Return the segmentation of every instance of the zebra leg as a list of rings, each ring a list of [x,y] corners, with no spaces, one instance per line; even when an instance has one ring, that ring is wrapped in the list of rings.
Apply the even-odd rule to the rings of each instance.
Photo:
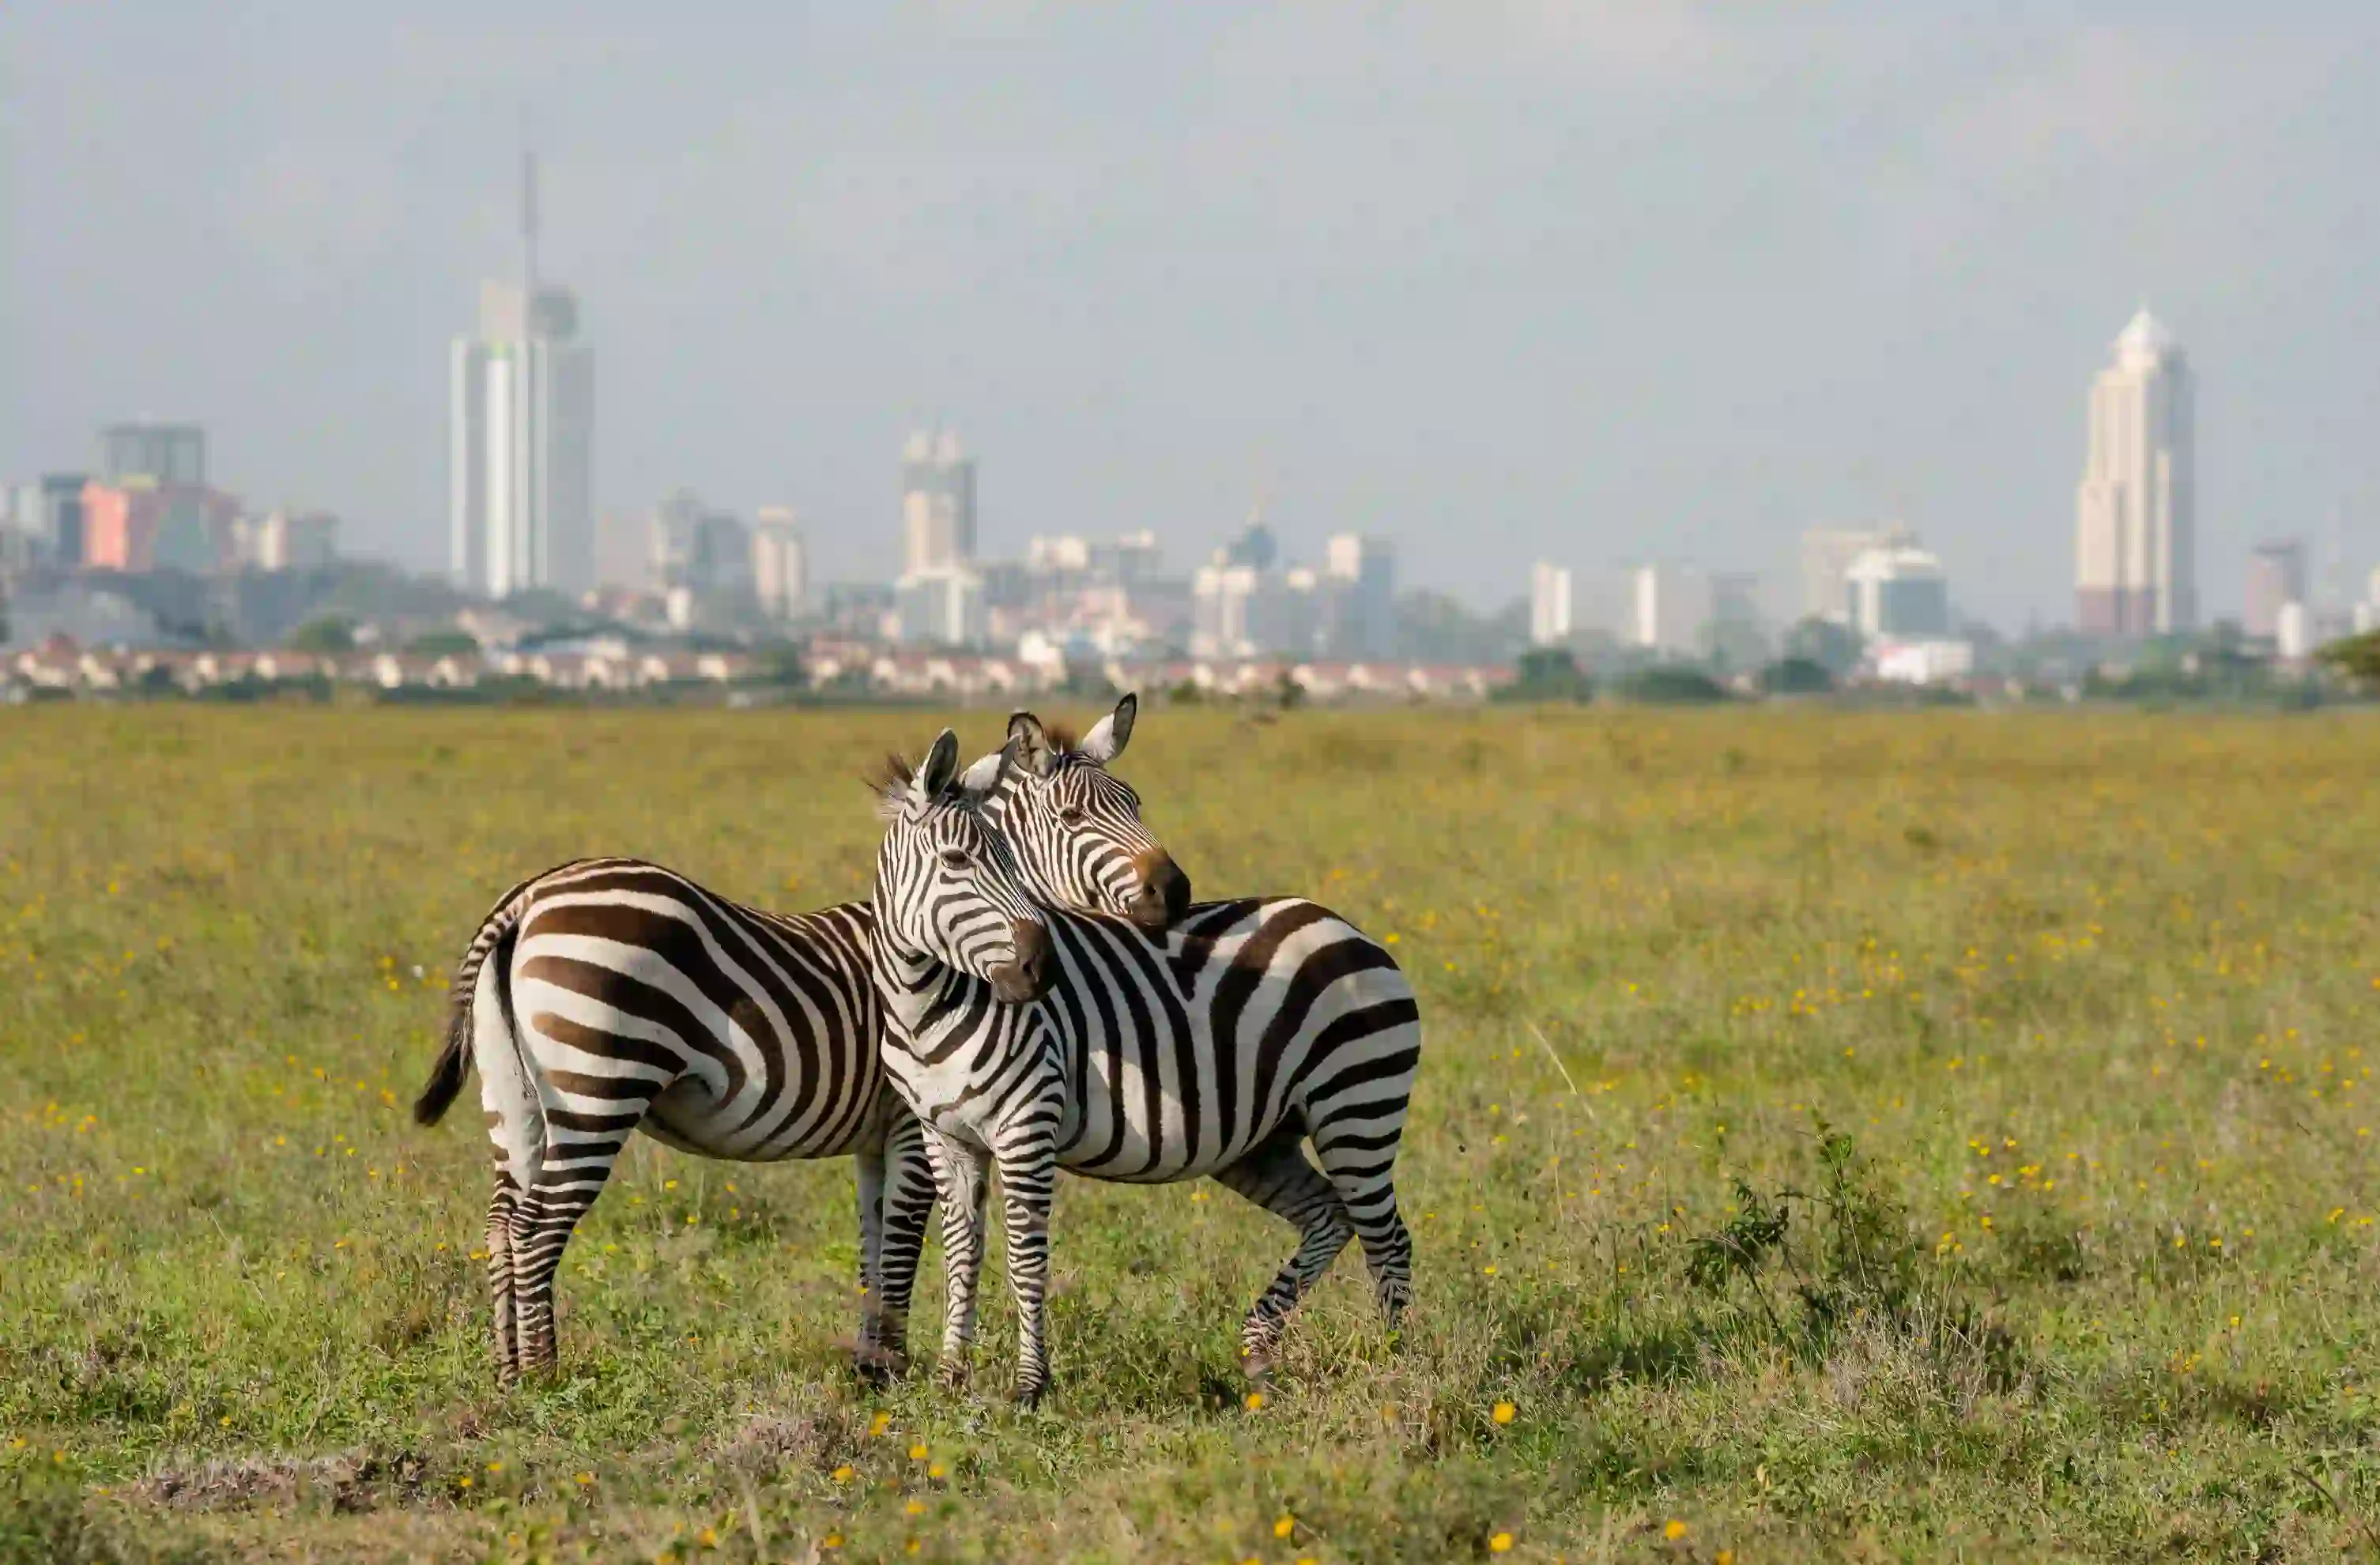
[[[1391,1333],[1396,1329],[1412,1292],[1412,1241],[1397,1205],[1391,1176],[1402,1132],[1402,1104],[1399,1101],[1394,1127],[1384,1136],[1363,1122],[1360,1110],[1313,1127],[1312,1137],[1317,1156],[1350,1217],[1372,1277],[1379,1310]]]
[[[855,1148],[855,1182],[860,1239],[859,1273],[860,1321],[854,1358],[856,1370],[864,1380],[880,1383],[891,1377],[882,1345],[882,1298],[883,1205],[886,1151],[880,1138]]]
[[[555,1104],[547,1109],[549,1134],[535,1184],[516,1210],[513,1237],[515,1287],[523,1373],[551,1372],[556,1364],[552,1291],[562,1256],[575,1228],[600,1195],[626,1140],[643,1118],[651,1099],[640,1089],[632,1096],[602,1099],[601,1110],[567,1109]],[[642,1088],[649,1084],[624,1082],[614,1085]]]
[[[489,1209],[486,1230],[487,1272],[492,1302],[494,1348],[499,1385],[510,1386],[522,1371],[514,1241],[543,1150],[546,1129],[545,1110],[507,1021],[498,987],[509,980],[498,963],[482,967],[475,992],[472,1045],[485,1122],[493,1150],[495,1190]]]
[[[961,1389],[966,1385],[977,1319],[978,1292],[985,1245],[986,1157],[982,1150],[929,1126],[925,1133],[942,1210],[942,1229],[947,1282],[946,1319],[939,1377],[945,1389]]]
[[[500,1385],[510,1386],[517,1377],[519,1365],[513,1280],[511,1234],[517,1195],[507,1173],[500,1169],[488,1213],[485,1232],[486,1267],[492,1305],[495,1354]]]
[[[1018,1364],[1014,1398],[1025,1407],[1035,1407],[1049,1387],[1046,1304],[1050,1268],[1050,1223],[1057,1167],[1054,1145],[1046,1124],[1037,1122],[1032,1131],[1002,1139],[995,1153],[1002,1189],[1007,1248],[1006,1262],[1019,1320]]]
[[[936,1206],[936,1177],[923,1128],[905,1108],[896,1107],[885,1137],[879,1263],[879,1349],[890,1375],[905,1374],[908,1365],[908,1322],[925,1233]]]
[[[1304,1155],[1296,1124],[1283,1126],[1245,1158],[1213,1175],[1217,1183],[1290,1222],[1301,1231],[1299,1245],[1244,1320],[1241,1349],[1244,1372],[1253,1380],[1268,1379],[1287,1318],[1304,1295],[1319,1280],[1355,1231],[1338,1192]]]

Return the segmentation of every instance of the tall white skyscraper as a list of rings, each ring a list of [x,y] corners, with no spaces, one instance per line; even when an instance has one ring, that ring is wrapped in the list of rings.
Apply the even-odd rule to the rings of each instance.
[[[976,476],[974,460],[964,455],[955,435],[944,429],[933,434],[914,432],[905,447],[902,464],[903,575],[912,576],[956,568],[971,563],[976,552]]]
[[[808,574],[805,541],[795,514],[789,506],[763,506],[756,514],[752,537],[754,589],[763,611],[772,618],[790,620],[800,617],[807,598]]]
[[[2112,364],[2096,378],[2089,403],[2089,453],[2077,497],[2077,604],[2079,627],[2088,635],[2139,637],[2189,630],[2196,625],[2193,378],[2181,347],[2168,329],[2143,308],[2114,344]]]
[[[1326,594],[1324,638],[1330,656],[1345,659],[1381,660],[1394,656],[1397,639],[1393,545],[1384,538],[1343,533],[1328,539],[1322,585]]]
[[[1541,562],[1533,566],[1531,581],[1531,643],[1537,646],[1555,645],[1568,640],[1572,628],[1572,576],[1568,568]]]
[[[577,300],[567,289],[542,285],[538,278],[536,167],[533,156],[523,162],[523,264],[520,281],[483,283],[478,335],[456,337],[450,346],[450,567],[456,585],[497,598],[540,587],[575,596],[595,585],[595,537],[591,474],[593,375],[591,350],[578,335]]]

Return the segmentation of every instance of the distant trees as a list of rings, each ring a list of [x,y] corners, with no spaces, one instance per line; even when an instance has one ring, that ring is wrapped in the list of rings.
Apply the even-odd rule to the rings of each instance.
[[[1670,705],[1706,705],[1724,703],[1730,698],[1725,687],[1704,670],[1687,665],[1667,664],[1639,669],[1626,676],[1619,686],[1619,694],[1629,700],[1649,704]]]
[[[2367,688],[2380,686],[2380,630],[2366,632],[2325,644],[2314,654],[2320,663],[2338,675]]]
[[[1825,664],[1808,657],[1789,656],[1767,664],[1758,673],[1758,684],[1764,694],[1778,697],[1809,696],[1829,693],[1836,688],[1837,679]]]
[[[408,654],[425,657],[468,656],[479,653],[481,649],[476,637],[457,627],[428,632],[416,637],[407,643],[405,649]]]
[[[753,652],[751,681],[795,691],[808,689],[810,680],[806,644],[797,641],[781,640],[759,647]]]
[[[1593,679],[1579,665],[1572,652],[1565,647],[1538,647],[1524,652],[1517,661],[1514,681],[1494,690],[1492,699],[1507,702],[1588,702],[1596,694]]]
[[[1801,620],[1788,630],[1782,643],[1783,661],[1798,660],[1817,664],[1837,681],[1857,667],[1864,649],[1861,636],[1844,625],[1814,616]]]
[[[354,625],[346,619],[334,616],[324,616],[308,620],[298,626],[289,636],[286,644],[290,649],[308,653],[338,653],[353,650],[356,645]]]

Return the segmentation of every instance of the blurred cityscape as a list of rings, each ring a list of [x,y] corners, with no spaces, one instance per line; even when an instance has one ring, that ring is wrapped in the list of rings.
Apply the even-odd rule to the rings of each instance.
[[[1671,689],[1786,693],[1861,685],[2070,697],[2148,672],[2219,666],[2288,678],[2323,642],[2380,624],[2380,571],[2360,582],[2336,546],[2319,572],[2302,537],[2256,545],[2237,612],[2209,615],[2197,590],[2193,370],[2180,338],[2143,307],[2116,337],[2082,406],[2070,620],[2009,635],[1961,614],[1956,564],[1927,547],[1916,517],[1815,525],[1779,547],[1799,554],[1790,581],[1740,561],[1515,562],[1515,600],[1491,614],[1400,581],[1394,543],[1355,526],[1329,535],[1318,560],[1286,558],[1260,499],[1215,540],[1169,541],[1127,518],[1113,534],[1031,536],[1020,558],[987,558],[978,544],[978,463],[953,427],[921,428],[888,453],[883,527],[897,533],[899,573],[892,580],[817,582],[795,497],[739,515],[685,487],[639,510],[598,510],[595,348],[574,293],[539,270],[535,162],[524,163],[518,273],[481,285],[476,328],[449,344],[447,558],[443,576],[423,577],[344,553],[334,509],[255,503],[213,486],[203,425],[138,418],[96,431],[90,467],[70,461],[9,485],[0,513],[0,674],[14,692],[206,688],[303,680],[431,693],[551,686],[600,692],[740,685],[879,697],[985,697],[1115,685],[1230,697],[1287,691],[1316,699],[1476,699],[1502,688],[1648,681]]]

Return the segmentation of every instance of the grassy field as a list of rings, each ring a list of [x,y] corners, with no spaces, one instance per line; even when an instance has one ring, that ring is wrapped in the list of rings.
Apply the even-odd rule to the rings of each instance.
[[[1035,1414],[1005,1403],[1007,1300],[995,1287],[976,1398],[858,1386],[845,1369],[855,1250],[847,1164],[738,1167],[636,1145],[565,1265],[561,1378],[501,1395],[492,1385],[476,1248],[488,1177],[474,1112],[422,1132],[405,1112],[433,1056],[445,974],[491,899],[516,878],[586,851],[645,854],[743,899],[792,909],[865,894],[877,831],[856,771],[886,745],[922,746],[938,718],[743,713],[223,711],[171,707],[0,711],[0,1559],[2337,1559],[2371,1553],[2380,1516],[2371,1019],[2380,1008],[2370,867],[2380,854],[2380,728],[2368,718],[1592,713],[1148,715],[1123,768],[1202,892],[1300,892],[1392,940],[1422,993],[1428,1043],[1399,1178],[1418,1245],[1416,1302],[1401,1346],[1385,1341],[1351,1254],[1293,1326],[1280,1384],[1252,1408],[1232,1367],[1237,1319],[1290,1246],[1290,1231],[1215,1187],[1063,1187],[1056,1223],[1055,1395]],[[941,1296],[931,1258],[914,1341],[929,1362]],[[961,721],[970,752],[995,739],[996,714]]]

